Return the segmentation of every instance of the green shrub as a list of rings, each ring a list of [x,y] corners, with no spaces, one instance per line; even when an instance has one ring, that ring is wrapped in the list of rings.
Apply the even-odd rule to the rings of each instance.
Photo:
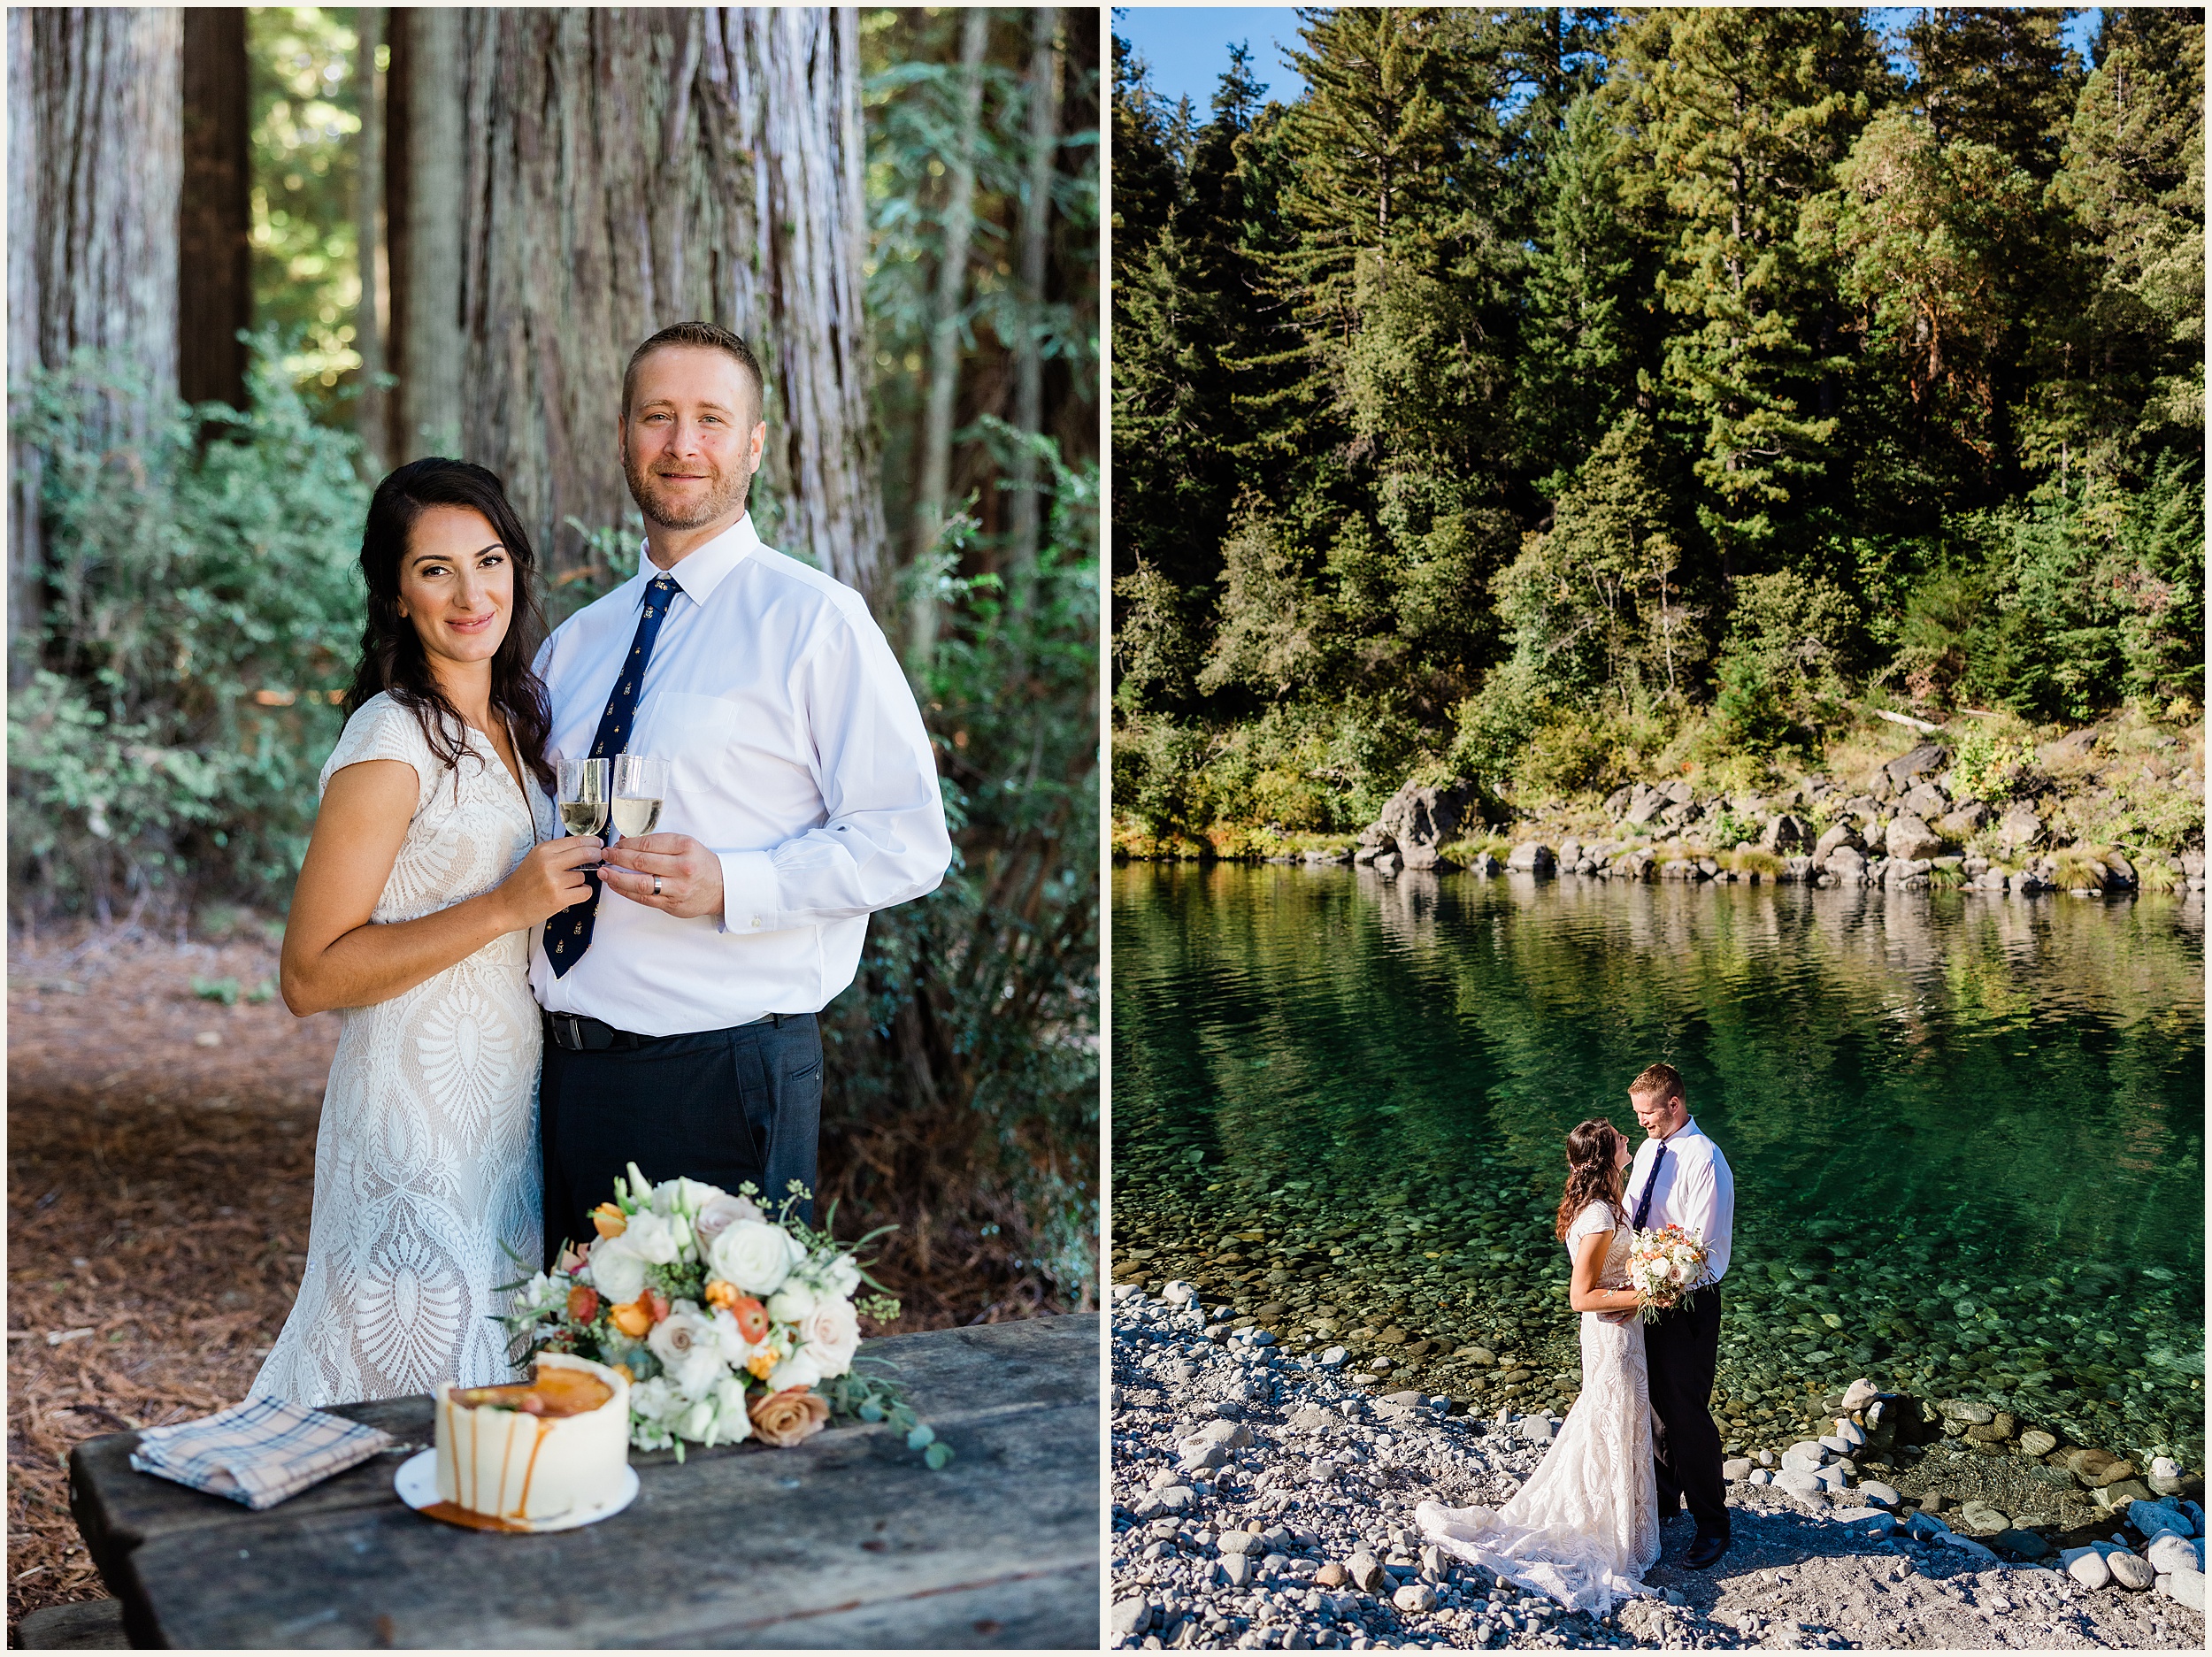
[[[1970,725],[1956,738],[1953,750],[1954,794],[1958,799],[1978,799],[1993,806],[2010,799],[2037,763],[2036,745],[2025,735],[2008,744],[2001,741],[1988,727],[1977,722]]]
[[[18,437],[39,456],[44,525],[43,610],[27,634],[36,669],[9,706],[10,878],[18,901],[107,917],[118,903],[170,905],[200,887],[281,908],[313,822],[316,774],[342,725],[334,700],[351,672],[361,614],[355,561],[368,491],[356,474],[354,439],[313,424],[265,334],[257,344],[249,410],[177,407],[142,443],[119,448],[103,435],[103,409],[142,399],[130,381],[88,355],[19,384],[12,399]],[[212,419],[220,433],[202,447],[196,435]]]

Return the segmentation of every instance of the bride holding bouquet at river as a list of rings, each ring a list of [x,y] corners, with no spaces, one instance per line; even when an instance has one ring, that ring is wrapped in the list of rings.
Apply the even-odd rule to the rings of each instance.
[[[1653,1138],[1633,1160],[1625,1136],[1602,1117],[1581,1122],[1566,1138],[1569,1170],[1555,1226],[1573,1262],[1569,1303],[1581,1316],[1582,1388],[1553,1447],[1526,1484],[1500,1509],[1421,1503],[1416,1515],[1425,1536],[1460,1557],[1576,1609],[1607,1614],[1617,1599],[1651,1592],[1640,1579],[1660,1559],[1663,1479],[1669,1507],[1687,1494],[1699,1529],[1685,1563],[1703,1569],[1727,1549],[1724,1498],[1717,1526],[1706,1510],[1712,1492],[1720,1492],[1719,1438],[1703,1408],[1717,1355],[1719,1270],[1724,1270],[1733,1192],[1725,1161],[1688,1117],[1678,1074],[1655,1064],[1631,1085],[1632,1104]],[[1632,1264],[1632,1254],[1652,1219],[1671,1223],[1672,1235]],[[1659,1331],[1664,1370],[1655,1380],[1645,1320]],[[1689,1246],[1693,1290],[1666,1269]],[[1675,1217],[1653,1204],[1663,1194],[1685,1211]],[[1632,1223],[1625,1190],[1637,1190]],[[1701,1434],[1685,1400],[1704,1423]]]

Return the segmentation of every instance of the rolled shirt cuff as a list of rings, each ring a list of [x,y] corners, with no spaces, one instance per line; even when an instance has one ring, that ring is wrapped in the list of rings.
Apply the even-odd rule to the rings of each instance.
[[[719,930],[726,933],[757,933],[779,930],[777,879],[772,854],[765,851],[717,852],[722,871],[724,890]]]

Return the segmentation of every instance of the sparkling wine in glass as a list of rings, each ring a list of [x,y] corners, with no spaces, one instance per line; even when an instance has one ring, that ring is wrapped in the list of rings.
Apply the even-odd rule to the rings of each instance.
[[[665,759],[649,756],[625,754],[615,758],[611,816],[614,828],[623,839],[653,833],[660,818],[667,786],[669,765]]]
[[[557,809],[565,832],[570,835],[595,835],[602,832],[608,816],[609,763],[604,757],[560,761],[558,769]]]

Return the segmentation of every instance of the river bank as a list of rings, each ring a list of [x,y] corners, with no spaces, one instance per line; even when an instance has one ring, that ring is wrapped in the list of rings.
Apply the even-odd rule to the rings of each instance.
[[[1111,1642],[1117,1648],[1657,1647],[1993,1649],[2104,1647],[2201,1649],[2204,1616],[2162,1592],[2089,1587],[2070,1572],[2000,1556],[1945,1521],[1942,1492],[1929,1488],[1906,1523],[1868,1501],[1893,1493],[1893,1508],[1909,1509],[1909,1492],[1796,1492],[1749,1482],[1750,1462],[1731,1469],[1735,1546],[1709,1574],[1679,1569],[1690,1526],[1670,1525],[1661,1563],[1646,1577],[1661,1597],[1628,1603],[1607,1619],[1574,1615],[1421,1546],[1412,1519],[1418,1500],[1500,1504],[1534,1470],[1556,1418],[1548,1412],[1467,1414],[1445,1398],[1351,1382],[1326,1353],[1294,1359],[1249,1319],[1243,1330],[1187,1283],[1154,1278],[1117,1285],[1112,1301],[1114,1482]],[[2125,1523],[2127,1503],[2050,1538],[2070,1549],[2120,1536],[2139,1549],[2151,1546]],[[2181,1478],[2173,1502],[2201,1499],[2201,1479]]]
[[[2041,743],[1993,744],[1978,733],[1940,733],[1908,744],[1839,746],[1823,766],[1749,784],[1722,771],[1695,768],[1624,783],[1603,797],[1500,800],[1472,778],[1409,777],[1366,826],[1352,833],[1295,832],[1273,825],[1218,825],[1202,833],[1150,832],[1124,817],[1112,837],[1118,860],[1371,864],[1381,875],[1467,868],[1476,872],[1896,886],[1965,886],[1987,891],[2200,892],[2205,888],[2202,729],[2175,733],[2118,718]]]

